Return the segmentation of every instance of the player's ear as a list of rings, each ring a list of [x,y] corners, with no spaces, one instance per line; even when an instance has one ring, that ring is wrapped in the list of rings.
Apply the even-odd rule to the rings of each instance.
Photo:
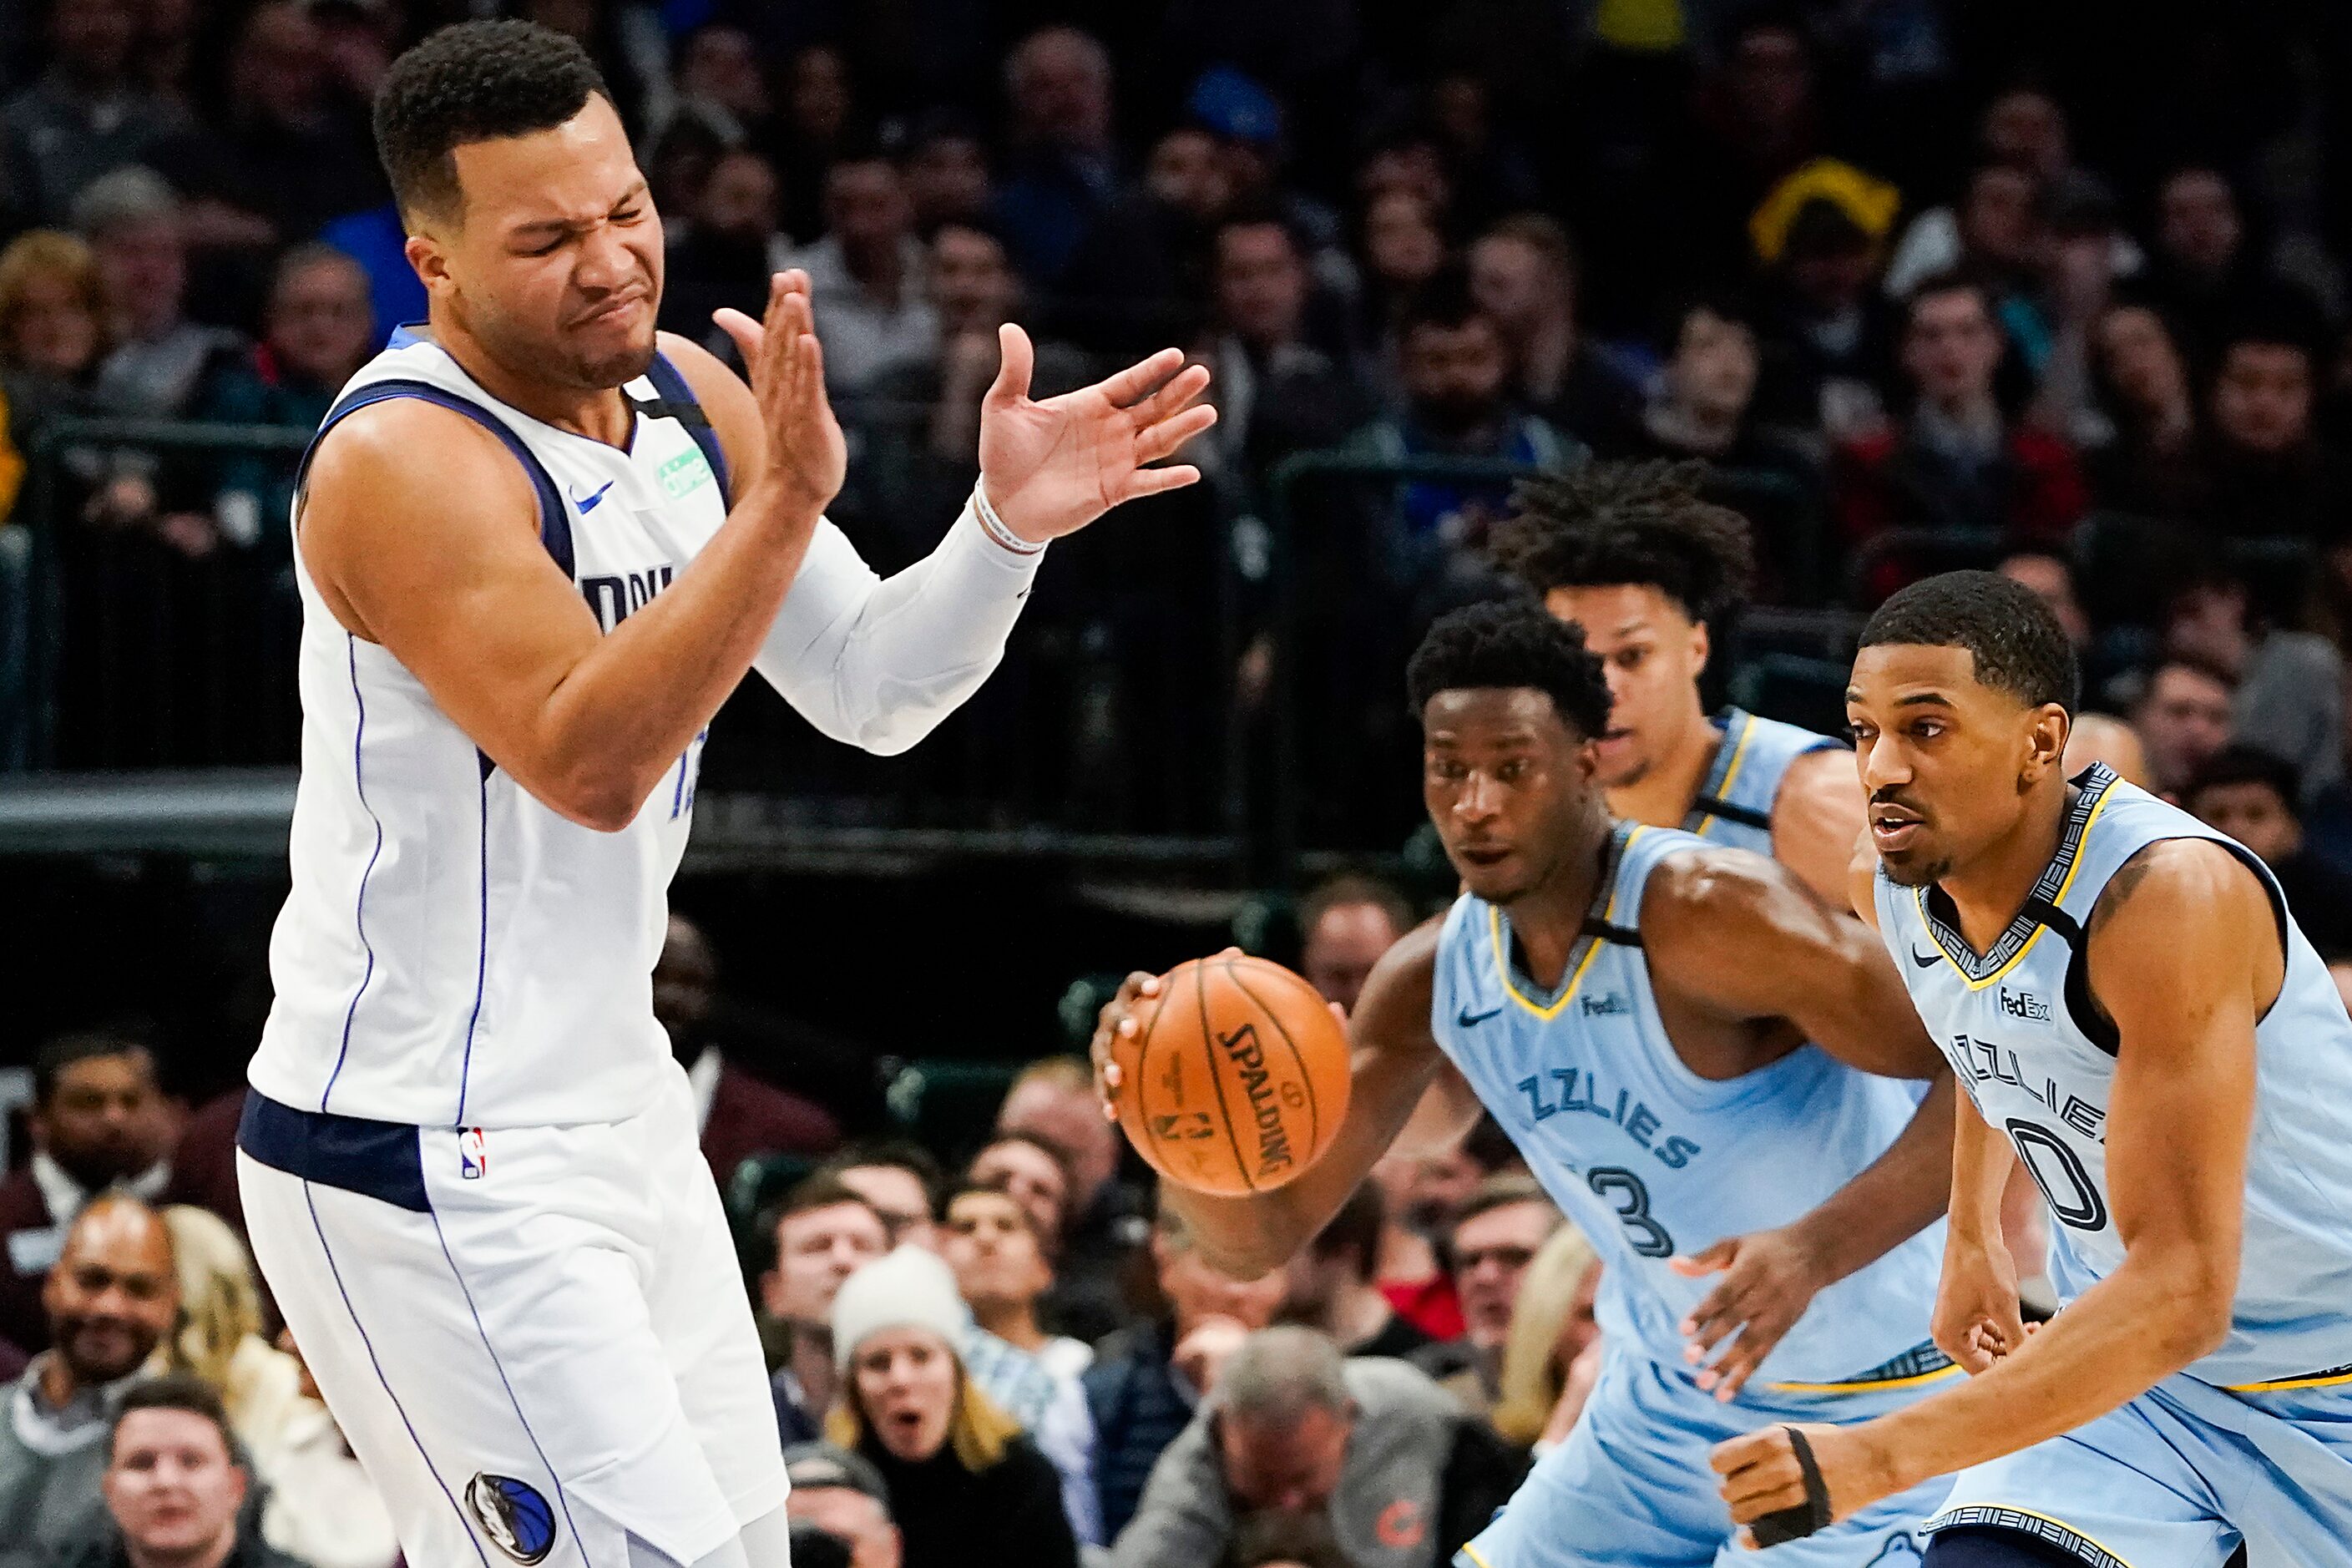
[[[1700,618],[1692,621],[1691,649],[1694,674],[1703,673],[1708,666],[1711,656],[1711,638],[1707,624]]]
[[[2046,703],[2031,711],[2027,734],[2028,749],[2025,776],[2026,783],[2037,781],[2053,771],[2063,771],[2064,751],[2073,721],[2064,709],[2056,703]]]
[[[430,295],[448,283],[448,268],[446,250],[440,240],[428,233],[419,231],[407,237],[404,247],[404,257]]]

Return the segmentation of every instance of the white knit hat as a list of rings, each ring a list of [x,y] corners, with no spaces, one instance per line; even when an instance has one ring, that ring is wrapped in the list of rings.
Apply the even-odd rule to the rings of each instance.
[[[850,1275],[837,1290],[830,1318],[836,1365],[846,1371],[862,1340],[891,1328],[914,1327],[936,1332],[961,1354],[961,1341],[970,1318],[949,1267],[935,1253],[907,1244]]]

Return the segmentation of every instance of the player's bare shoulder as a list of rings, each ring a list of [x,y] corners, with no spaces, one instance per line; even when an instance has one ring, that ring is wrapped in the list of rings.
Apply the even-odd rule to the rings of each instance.
[[[2206,837],[2174,837],[2152,841],[2127,858],[2101,890],[2088,920],[2092,994],[2105,1009],[2111,997],[2134,990],[2143,972],[2203,966],[2216,954],[2228,953],[2230,973],[2245,973],[2255,987],[2257,1007],[2267,1007],[2284,983],[2286,956],[2279,907],[2263,878],[2229,847]]]
[[[1865,826],[1864,802],[1853,752],[1842,747],[1823,747],[1801,753],[1790,763],[1775,798],[1770,820],[1774,857],[1791,868],[1809,888],[1836,907],[1843,901],[1848,887],[1846,873],[1852,847]]]
[[[1430,1024],[1444,921],[1441,915],[1424,921],[1390,946],[1370,970],[1350,1020],[1351,1034],[1357,1043],[1384,1049],[1436,1049]]]

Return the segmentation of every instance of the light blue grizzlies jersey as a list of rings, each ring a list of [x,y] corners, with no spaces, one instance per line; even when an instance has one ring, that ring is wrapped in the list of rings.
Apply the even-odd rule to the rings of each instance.
[[[1678,1368],[1685,1342],[1677,1326],[1717,1279],[1680,1278],[1665,1263],[1725,1237],[1787,1225],[1816,1206],[1883,1153],[1914,1116],[1921,1085],[1860,1073],[1811,1043],[1761,1069],[1726,1082],[1703,1079],[1683,1063],[1661,1022],[1639,933],[1643,886],[1662,860],[1708,847],[1684,831],[1619,824],[1591,910],[1558,994],[1543,995],[1516,963],[1508,920],[1499,908],[1465,894],[1448,913],[1436,960],[1433,1025],[1436,1039],[1525,1155],[1534,1174],[1601,1252],[1605,1265],[1597,1311],[1608,1334]],[[1930,1373],[1948,1364],[1927,1342],[1942,1247],[1940,1222],[1826,1290],[1760,1365],[1757,1382],[1794,1391],[1857,1389]]]
[[[1724,736],[1683,824],[1685,830],[1717,844],[1749,849],[1769,856],[1772,854],[1772,814],[1781,784],[1791,764],[1802,754],[1842,746],[1837,740],[1728,706],[1715,718]]]
[[[2079,952],[2095,905],[2114,874],[2144,847],[2165,838],[2201,837],[2227,846],[2261,877],[2278,910],[2287,956],[2284,988],[2256,1027],[2257,1088],[2246,1184],[2242,1258],[2231,1333],[2221,1347],[2187,1369],[2200,1380],[2231,1388],[2352,1380],[2352,1024],[2326,968],[2289,916],[2276,884],[2253,854],[2096,763],[2079,776],[2058,848],[2013,922],[1981,959],[1959,937],[1956,912],[1939,890],[1897,887],[1880,873],[1874,894],[1880,926],[1918,1008],[1990,1127],[2008,1132],[2058,1219],[2050,1274],[2063,1299],[2071,1300],[2113,1270],[2125,1256],[2106,1178],[2105,1140],[2117,1046],[2114,1028],[2091,1007]],[[2193,925],[2177,933],[2183,944],[2199,940]]]

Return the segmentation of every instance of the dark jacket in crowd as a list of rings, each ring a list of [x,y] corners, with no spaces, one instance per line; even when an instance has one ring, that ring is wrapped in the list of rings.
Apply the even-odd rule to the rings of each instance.
[[[1174,1324],[1160,1321],[1118,1332],[1104,1341],[1081,1380],[1097,1437],[1094,1459],[1104,1539],[1115,1540],[1135,1513],[1156,1461],[1192,1421],[1196,1396],[1173,1369]]]
[[[978,1474],[965,1468],[949,1445],[929,1460],[912,1463],[896,1458],[868,1431],[857,1450],[877,1467],[887,1485],[893,1519],[903,1538],[903,1568],[1078,1568],[1078,1548],[1064,1511],[1060,1474],[1027,1437],[1014,1438],[998,1463]]]

